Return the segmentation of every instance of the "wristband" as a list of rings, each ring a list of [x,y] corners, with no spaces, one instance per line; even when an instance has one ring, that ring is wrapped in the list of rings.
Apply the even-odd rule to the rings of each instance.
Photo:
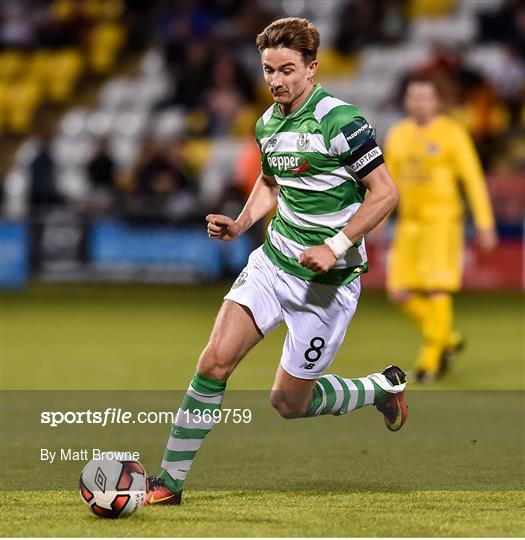
[[[342,230],[332,237],[325,239],[324,242],[331,250],[334,254],[337,260],[338,259],[345,255],[349,248],[353,246],[352,242],[346,235]]]

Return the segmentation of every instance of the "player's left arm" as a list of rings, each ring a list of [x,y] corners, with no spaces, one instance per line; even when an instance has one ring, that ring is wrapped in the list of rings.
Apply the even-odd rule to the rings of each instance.
[[[473,143],[469,135],[463,129],[458,127],[454,140],[454,150],[456,166],[461,180],[463,184],[467,200],[472,213],[477,232],[478,242],[482,249],[488,251],[493,249],[497,244],[497,237],[492,209],[489,196],[480,161]]]
[[[332,240],[338,237],[333,246],[325,244],[308,248],[304,250],[299,260],[302,265],[318,273],[325,273],[331,269],[342,254],[341,252],[337,253],[339,245],[344,252],[360,240],[387,217],[397,205],[399,198],[397,188],[384,161],[360,180],[366,186],[369,191],[364,201],[349,222]]]

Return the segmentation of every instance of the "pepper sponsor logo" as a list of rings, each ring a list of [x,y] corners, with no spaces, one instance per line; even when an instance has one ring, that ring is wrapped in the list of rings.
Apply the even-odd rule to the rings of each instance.
[[[298,168],[300,163],[300,157],[298,156],[276,155],[268,157],[268,162],[271,167],[280,171],[284,171],[296,168]]]
[[[268,157],[268,162],[271,167],[277,172],[282,172],[287,171],[296,174],[300,174],[309,168],[310,165],[308,161],[298,156],[273,155]]]
[[[300,174],[305,171],[309,168],[309,162],[305,160],[305,161],[302,162],[297,168],[289,169],[289,171],[295,174]]]

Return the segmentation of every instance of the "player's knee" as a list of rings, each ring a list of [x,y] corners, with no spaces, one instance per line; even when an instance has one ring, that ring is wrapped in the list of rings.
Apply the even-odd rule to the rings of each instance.
[[[390,300],[392,302],[400,305],[404,303],[409,299],[410,295],[411,294],[407,291],[396,289],[388,289],[387,293]]]
[[[294,419],[299,418],[303,416],[306,408],[302,406],[287,399],[285,395],[280,391],[272,391],[270,398],[271,405],[275,408],[282,418],[289,419]]]
[[[233,370],[233,363],[215,347],[207,347],[202,354],[199,360],[198,369],[199,373],[206,377],[217,380],[227,380]]]

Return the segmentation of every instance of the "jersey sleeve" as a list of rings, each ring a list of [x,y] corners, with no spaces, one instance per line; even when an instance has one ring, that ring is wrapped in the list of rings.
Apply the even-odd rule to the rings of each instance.
[[[477,228],[490,228],[494,227],[494,220],[490,200],[481,165],[474,145],[470,137],[464,129],[458,126],[455,135],[454,141],[455,159],[457,171],[464,188],[465,193]]]
[[[268,162],[267,157],[262,150],[261,139],[262,121],[261,117],[257,122],[255,128],[255,139],[261,155],[261,169],[263,174],[267,176],[273,176],[273,173]]]
[[[395,146],[397,137],[397,129],[393,126],[388,132],[385,139],[383,147],[385,161],[389,169],[393,179],[397,184],[397,179],[399,171],[398,160],[396,154]]]
[[[342,111],[338,115],[337,129],[332,128],[332,135],[330,143],[330,149],[339,159],[342,164],[349,167],[358,178],[361,179],[368,175],[377,167],[384,163],[383,154],[376,141],[375,134],[375,130],[365,118],[360,114],[355,114],[356,109],[352,107],[348,107],[348,112],[345,116],[345,108],[341,107]]]

